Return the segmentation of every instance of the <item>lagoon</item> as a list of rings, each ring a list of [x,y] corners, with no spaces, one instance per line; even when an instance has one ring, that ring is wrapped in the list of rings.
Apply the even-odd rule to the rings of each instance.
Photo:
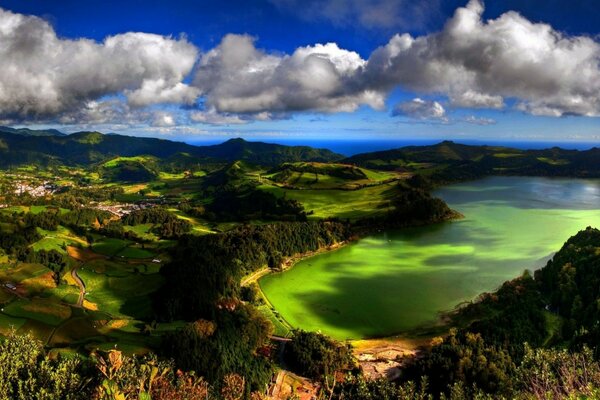
[[[276,309],[293,327],[322,332],[338,339],[354,339],[386,336],[406,332],[427,324],[435,323],[441,312],[450,310],[462,302],[471,300],[484,291],[492,291],[505,281],[517,277],[526,269],[533,270],[541,268],[569,237],[588,226],[600,227],[600,181],[530,177],[492,177],[481,180],[446,186],[433,193],[443,199],[454,209],[465,215],[464,219],[430,226],[386,232],[369,236],[335,251],[321,254],[301,261],[284,273],[267,275],[259,281],[262,290]]]

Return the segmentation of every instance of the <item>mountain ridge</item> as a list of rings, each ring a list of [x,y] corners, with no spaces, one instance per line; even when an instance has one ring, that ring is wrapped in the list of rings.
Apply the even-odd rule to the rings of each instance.
[[[329,162],[341,159],[343,156],[326,149],[317,149],[307,146],[289,146],[259,142],[250,142],[240,138],[234,138],[220,144],[207,146],[196,146],[180,142],[156,138],[145,138],[115,134],[105,134],[98,132],[77,132],[67,135],[57,131],[12,130],[14,129],[0,129],[0,165],[6,166],[30,163],[43,164],[60,163],[68,165],[90,165],[117,156],[129,156],[148,155],[165,159],[184,154],[201,162],[214,163],[242,160],[251,163],[265,165],[277,165],[284,162],[309,161]]]

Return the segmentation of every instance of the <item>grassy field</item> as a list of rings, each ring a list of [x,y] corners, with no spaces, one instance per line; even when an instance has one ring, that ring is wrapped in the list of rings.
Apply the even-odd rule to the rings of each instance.
[[[69,229],[60,225],[56,231],[47,231],[37,227],[39,233],[44,237],[33,245],[33,250],[37,251],[42,250],[55,250],[64,254],[66,253],[66,246],[76,245],[87,246],[88,244],[86,240],[76,235]]]
[[[108,168],[114,168],[120,165],[121,163],[126,162],[144,162],[153,161],[157,160],[153,157],[149,156],[141,156],[125,157],[121,156],[123,157],[117,157],[103,163],[102,166]]]
[[[383,213],[390,210],[390,201],[393,197],[396,183],[390,183],[367,187],[357,190],[301,190],[287,189],[270,185],[261,185],[259,189],[271,192],[278,196],[299,201],[304,207],[307,212],[312,211],[311,218],[326,218],[335,217],[345,219],[354,219],[371,216]]]
[[[115,256],[121,251],[133,243],[133,242],[126,240],[114,238],[104,238],[95,241],[92,245],[92,250],[97,253],[108,256]]]
[[[343,164],[334,164],[316,163],[294,163],[284,164],[280,170],[262,175],[258,174],[251,174],[255,179],[259,179],[263,184],[265,180],[269,180],[274,184],[280,186],[304,189],[332,189],[353,190],[366,186],[375,185],[396,179],[401,179],[403,175],[395,172],[377,171],[367,169]]]

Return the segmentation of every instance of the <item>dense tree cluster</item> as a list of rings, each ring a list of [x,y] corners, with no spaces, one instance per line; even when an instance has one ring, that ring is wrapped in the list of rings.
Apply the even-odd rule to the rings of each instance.
[[[153,231],[163,238],[176,238],[181,236],[190,231],[192,227],[190,223],[187,221],[178,217],[164,208],[158,207],[153,207],[140,210],[135,210],[122,219],[122,223],[126,225],[136,225],[150,223],[155,225]]]
[[[288,221],[306,221],[306,216],[303,205],[297,201],[282,197],[278,197],[268,192],[256,189],[252,189],[244,191],[237,189],[220,191],[214,195],[214,200],[206,208],[208,212],[205,216],[216,220],[231,221],[273,220]]]
[[[309,377],[316,380],[327,379],[334,379],[337,372],[349,369],[353,367],[353,357],[350,347],[337,342],[320,333],[308,332],[299,330],[294,332],[292,341],[285,346],[285,357],[287,362],[293,371],[303,376]]]
[[[239,283],[242,275],[265,266],[277,269],[281,266],[281,260],[285,257],[320,249],[349,239],[352,235],[348,225],[337,222],[320,221],[313,222],[275,223],[271,224],[242,226],[221,234],[201,236],[183,236],[172,254],[173,261],[162,268],[161,272],[165,277],[166,283],[157,296],[157,308],[162,316],[169,319],[183,318],[189,320],[212,315],[216,301],[222,297],[239,297]]]
[[[239,303],[230,303],[236,305],[229,308],[223,308],[217,311],[214,320],[198,320],[187,325],[182,329],[165,337],[163,341],[163,350],[166,355],[173,358],[178,366],[186,370],[193,370],[217,385],[229,374],[235,372],[244,376],[246,385],[245,391],[262,390],[269,381],[273,372],[273,366],[268,356],[268,351],[262,356],[260,350],[268,347],[269,337],[272,333],[272,325],[252,306]]]
[[[19,259],[23,259],[27,254],[29,250],[29,246],[41,239],[41,237],[36,228],[31,226],[22,227],[18,226],[15,226],[9,230],[4,227],[0,228],[0,246],[6,253],[15,255]]]
[[[502,395],[509,393],[512,388],[511,383],[514,377],[516,367],[507,351],[501,346],[487,343],[480,334],[453,331],[447,338],[410,364],[402,371],[408,379],[418,380],[426,376],[430,385],[429,390],[433,393],[445,392],[448,386],[459,381],[469,387],[474,385],[482,389],[486,392]]]
[[[417,188],[404,183],[399,183],[393,190],[393,195],[390,201],[391,210],[383,216],[378,217],[364,218],[355,222],[354,225],[356,229],[370,232],[377,228],[383,229],[388,228],[398,228],[422,225],[445,221],[460,217],[460,214],[449,208],[447,204],[442,200],[434,197],[428,192],[420,188]]]
[[[195,321],[182,330],[165,338],[164,345],[166,354],[174,358],[179,365],[199,371],[215,383],[231,372],[242,372],[247,381],[248,390],[264,387],[271,375],[271,363],[257,351],[266,344],[273,326],[253,306],[241,303],[240,284],[242,274],[269,265],[274,268],[278,268],[283,257],[318,249],[348,239],[350,233],[347,226],[336,222],[301,222],[243,226],[222,234],[202,236],[183,236],[172,254],[172,262],[161,268],[167,282],[154,298],[155,309],[162,319],[183,319]]]
[[[66,255],[55,250],[41,250],[39,251],[29,251],[25,261],[31,263],[38,263],[44,265],[52,271],[54,280],[57,286],[61,281],[61,277],[69,263],[69,259]]]
[[[562,248],[544,268],[536,272],[535,276],[540,285],[540,289],[548,303],[548,308],[558,315],[563,318],[562,331],[563,340],[569,340],[572,345],[587,344],[597,349],[600,344],[600,231],[589,227],[569,239]]]

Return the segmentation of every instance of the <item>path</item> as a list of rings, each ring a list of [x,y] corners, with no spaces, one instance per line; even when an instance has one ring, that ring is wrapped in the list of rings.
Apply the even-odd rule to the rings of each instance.
[[[86,292],[86,288],[84,283],[77,273],[77,270],[80,268],[81,264],[79,264],[71,270],[71,275],[80,289],[79,297],[76,306],[81,308],[83,305],[84,297]]]
[[[256,281],[263,276],[267,275],[271,272],[270,268],[266,267],[263,267],[250,275],[243,278],[242,279],[240,283],[241,286],[246,286]]]

